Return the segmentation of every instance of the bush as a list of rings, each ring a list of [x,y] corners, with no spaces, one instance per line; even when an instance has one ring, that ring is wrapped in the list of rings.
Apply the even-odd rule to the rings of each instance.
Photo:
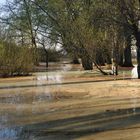
[[[32,53],[30,49],[26,47],[16,46],[15,44],[11,43],[4,42],[0,44],[0,76],[5,77],[19,75],[27,75],[32,71],[33,65],[33,57]]]

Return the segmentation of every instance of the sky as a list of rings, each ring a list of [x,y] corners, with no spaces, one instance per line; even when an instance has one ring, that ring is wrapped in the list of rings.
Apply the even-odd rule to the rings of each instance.
[[[0,0],[0,4],[4,4],[6,0]]]

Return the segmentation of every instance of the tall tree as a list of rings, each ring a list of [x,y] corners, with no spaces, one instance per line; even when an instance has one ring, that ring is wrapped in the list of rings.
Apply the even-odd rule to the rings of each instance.
[[[137,66],[138,72],[138,78],[140,78],[140,21],[139,23],[140,19],[140,1],[138,0],[116,0],[111,1],[105,0],[105,4],[108,5],[105,10],[109,12],[105,15],[104,16],[105,21],[109,21],[115,23],[120,26],[124,28],[128,27],[127,28],[129,31],[130,29],[131,35],[135,35],[137,50],[137,58],[138,68]]]
[[[5,12],[6,12],[6,16],[2,16],[1,19],[3,23],[7,24],[7,26],[9,29],[14,31],[13,39],[17,42],[21,44],[22,44],[22,46],[28,45],[26,46],[31,46],[34,54],[34,59],[36,64],[37,62],[37,51],[36,53],[37,48],[37,44],[36,40],[38,27],[39,26],[37,22],[35,14],[35,9],[32,4],[30,0],[17,0],[9,1],[7,0],[7,2],[4,8]]]

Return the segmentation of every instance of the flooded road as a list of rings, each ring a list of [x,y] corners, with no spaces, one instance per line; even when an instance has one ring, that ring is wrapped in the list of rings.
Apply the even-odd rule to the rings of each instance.
[[[60,71],[62,72],[51,72],[35,73],[33,77],[27,78],[16,78],[10,79],[0,80],[0,140],[56,140],[54,139],[67,140],[75,139],[84,140],[133,140],[138,140],[140,137],[140,84],[139,80],[135,79],[124,80],[123,80],[118,77],[118,81],[116,77],[106,77],[100,76],[99,72],[86,71],[88,72],[78,71],[74,71],[66,72]]]

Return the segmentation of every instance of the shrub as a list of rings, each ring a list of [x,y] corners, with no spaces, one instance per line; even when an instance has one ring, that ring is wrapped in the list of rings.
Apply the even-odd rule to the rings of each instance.
[[[10,43],[4,42],[0,44],[0,76],[5,77],[19,75],[27,75],[32,71],[33,65],[33,56],[31,51],[28,47],[24,47],[18,46],[12,43]]]

